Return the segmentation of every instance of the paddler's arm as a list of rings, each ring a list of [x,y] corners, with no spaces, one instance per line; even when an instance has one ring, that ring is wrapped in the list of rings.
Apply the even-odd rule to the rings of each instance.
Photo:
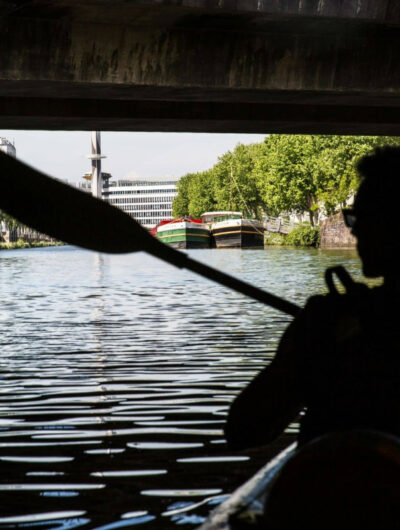
[[[301,346],[298,341],[305,333],[303,311],[287,329],[282,338],[276,356],[270,365],[261,372],[255,378],[241,393],[231,405],[225,429],[225,435],[229,445],[233,448],[240,449],[267,444],[278,437],[304,406],[301,385],[301,371],[299,367],[299,361],[301,357]]]

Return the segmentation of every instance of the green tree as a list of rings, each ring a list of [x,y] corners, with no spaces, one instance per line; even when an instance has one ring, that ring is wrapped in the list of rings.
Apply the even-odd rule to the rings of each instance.
[[[254,169],[255,163],[262,149],[262,144],[256,144],[246,145],[238,144],[235,148],[233,152],[229,152],[220,157],[218,162],[212,169],[215,180],[215,197],[217,209],[222,210],[231,210],[244,212],[246,216],[260,218],[263,213],[264,206],[254,174]]]
[[[189,214],[189,186],[190,180],[196,175],[192,173],[189,173],[179,179],[177,183],[177,194],[173,200],[172,209],[172,213],[174,217],[180,217]]]
[[[323,204],[328,215],[335,213],[339,207],[343,206],[351,195],[355,193],[360,183],[359,175],[356,170],[357,163],[360,158],[371,152],[374,148],[386,145],[398,145],[400,141],[399,137],[385,137],[339,136],[331,136],[332,147],[326,150],[326,156],[329,160],[330,171],[327,175],[324,185],[321,189],[319,199]]]
[[[208,170],[197,174],[195,176],[191,181],[189,187],[189,194],[190,198],[189,203],[189,215],[196,218],[200,217],[201,214],[205,212],[214,210],[216,206],[215,200],[214,177],[212,170]]]
[[[207,211],[218,210],[239,210],[252,217],[261,217],[263,213],[263,203],[253,171],[257,157],[262,152],[263,144],[259,143],[245,146],[240,144],[236,146],[233,152],[228,152],[221,156],[212,168],[204,172],[187,174],[178,181],[177,187],[178,193],[173,202],[173,213],[174,217],[189,215],[196,217]]]
[[[178,181],[177,187],[178,193],[173,202],[173,217],[179,217],[187,215],[197,218],[203,213],[215,209],[214,176],[211,169],[200,173],[195,173],[187,174]]]
[[[317,221],[321,207],[328,215],[332,214],[354,194],[359,184],[356,169],[356,161],[375,147],[390,144],[400,144],[400,139],[395,137],[367,137],[328,135],[271,135],[261,143],[246,145],[238,144],[233,151],[223,154],[211,169],[198,173],[190,173],[181,178],[177,185],[178,193],[173,204],[173,213],[175,217],[186,215],[197,217],[206,211],[215,210],[238,210],[244,212],[246,216],[261,218],[266,212],[274,216],[284,212],[308,213],[312,227]]]
[[[271,135],[265,139],[262,154],[256,160],[254,171],[262,199],[267,205],[268,214],[277,215],[283,212],[294,211],[300,213],[308,212],[312,227],[317,219],[318,211],[322,206],[328,214],[334,213],[358,188],[358,179],[355,166],[358,158],[371,151],[372,148],[382,145],[399,143],[399,139],[390,137],[365,137],[322,135]]]

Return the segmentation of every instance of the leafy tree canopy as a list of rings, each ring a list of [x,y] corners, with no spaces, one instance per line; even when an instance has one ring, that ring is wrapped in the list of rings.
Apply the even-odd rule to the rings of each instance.
[[[212,170],[203,172],[187,174],[178,181],[177,186],[178,193],[173,202],[173,217],[179,217],[187,215],[197,218],[203,213],[215,209],[214,188],[214,180]]]
[[[365,137],[322,135],[271,135],[264,140],[263,154],[257,159],[255,173],[262,198],[267,205],[268,214],[277,215],[284,212],[294,211],[300,213],[308,212],[311,224],[314,224],[318,210],[323,207],[328,215],[334,213],[338,207],[344,204],[358,188],[359,180],[356,169],[356,161],[376,146],[398,143],[399,139],[388,137]]]
[[[262,144],[252,144],[247,146],[238,144],[232,153],[228,152],[220,157],[218,162],[213,168],[216,206],[218,210],[227,210],[240,211],[244,212],[246,216],[259,218],[262,216],[264,204],[258,188],[254,173],[255,163],[262,150]]]
[[[321,208],[329,215],[333,213],[350,198],[358,188],[358,176],[355,168],[357,160],[375,147],[391,144],[400,144],[400,138],[392,137],[370,137],[323,135],[274,135],[267,136],[263,143],[244,145],[238,144],[233,151],[223,154],[212,168],[204,172],[187,174],[178,181],[178,194],[173,203],[173,216],[191,215],[197,217],[206,211],[215,210],[240,210],[247,216],[260,218],[267,213],[271,215],[278,215],[284,212],[308,213],[312,226],[316,221]]]
[[[177,187],[178,193],[173,202],[173,215],[177,217],[187,215],[198,217],[206,211],[221,210],[237,210],[245,212],[252,217],[260,217],[263,212],[263,202],[253,172],[256,159],[261,152],[263,143],[247,145],[237,145],[233,152],[229,152],[222,155],[211,169],[200,173],[190,173],[182,177],[178,182]]]

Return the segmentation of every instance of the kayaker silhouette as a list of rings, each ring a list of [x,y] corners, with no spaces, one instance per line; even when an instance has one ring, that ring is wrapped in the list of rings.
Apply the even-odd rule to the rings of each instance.
[[[369,278],[384,277],[382,286],[372,288],[353,282],[343,268],[326,271],[330,294],[311,297],[305,307],[286,330],[271,364],[254,379],[235,400],[230,409],[225,432],[228,443],[236,448],[264,445],[274,440],[299,413],[303,411],[298,442],[300,446],[324,434],[366,429],[400,436],[400,341],[398,317],[400,286],[398,259],[400,245],[398,203],[400,195],[400,147],[384,147],[365,157],[358,163],[358,171],[363,178],[352,209],[343,210],[345,221],[356,237],[364,275]],[[336,272],[347,290],[344,295],[336,291],[332,278]]]

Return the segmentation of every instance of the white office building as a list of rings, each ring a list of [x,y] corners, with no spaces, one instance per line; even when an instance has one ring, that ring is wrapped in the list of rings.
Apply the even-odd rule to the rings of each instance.
[[[150,229],[157,225],[160,221],[165,220],[172,219],[172,203],[177,193],[176,186],[178,178],[173,177],[136,178],[113,181],[111,175],[107,173],[102,190],[102,198],[107,202],[121,209],[135,219],[146,228]],[[90,174],[84,176],[86,182],[79,182],[78,187],[83,191],[91,192]]]
[[[178,179],[169,177],[165,178],[156,177],[137,180],[123,180],[113,181],[109,180],[104,184],[102,196],[104,200],[113,205],[120,208],[134,218],[146,228],[151,229],[161,221],[168,219],[172,219],[172,202],[177,193],[176,184]]]

